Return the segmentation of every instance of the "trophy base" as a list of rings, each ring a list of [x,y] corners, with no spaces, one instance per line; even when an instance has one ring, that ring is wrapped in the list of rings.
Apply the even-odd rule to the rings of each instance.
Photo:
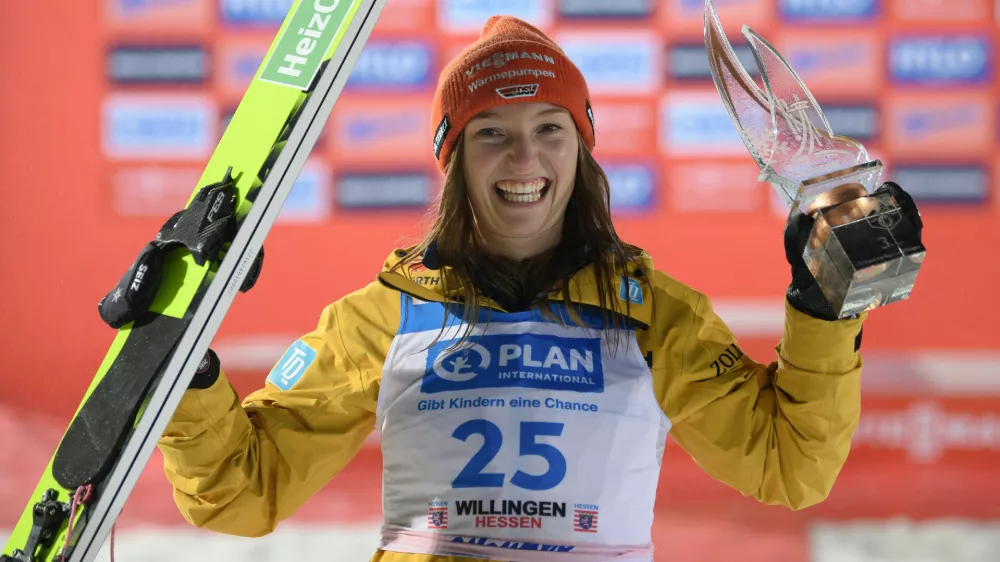
[[[845,318],[898,301],[907,299],[911,292],[926,252],[911,221],[890,194],[869,195],[815,210],[815,223],[803,255],[804,261],[839,318]]]

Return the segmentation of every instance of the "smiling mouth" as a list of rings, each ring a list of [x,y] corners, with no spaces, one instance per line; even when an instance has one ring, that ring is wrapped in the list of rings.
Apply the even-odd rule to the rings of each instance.
[[[550,182],[545,178],[540,178],[530,181],[521,181],[501,180],[494,185],[494,189],[505,201],[513,203],[533,203],[539,201],[547,194]]]

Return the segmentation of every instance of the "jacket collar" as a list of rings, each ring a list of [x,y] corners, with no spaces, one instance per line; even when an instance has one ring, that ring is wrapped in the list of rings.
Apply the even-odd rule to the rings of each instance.
[[[394,271],[390,271],[413,247],[396,249],[385,260],[382,271],[378,275],[378,279],[383,285],[427,302],[462,302],[464,294],[450,268],[446,266],[435,270],[429,269],[418,262],[406,265]],[[619,299],[620,311],[645,330],[650,324],[652,315],[652,294],[647,276],[653,267],[652,260],[647,254],[639,258],[640,268],[632,267],[627,276],[619,276],[615,283],[615,293],[609,297]],[[587,307],[600,308],[593,265],[587,265],[570,278],[570,301]],[[502,308],[490,299],[480,294],[479,305],[503,312]],[[549,297],[550,301],[561,302],[563,298],[562,291],[555,291]]]

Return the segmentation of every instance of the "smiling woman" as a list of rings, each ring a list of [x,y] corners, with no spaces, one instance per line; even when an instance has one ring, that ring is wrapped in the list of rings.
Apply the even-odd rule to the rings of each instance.
[[[490,17],[481,36],[443,70],[432,107],[433,155],[445,178],[429,231],[418,244],[391,252],[376,280],[326,307],[315,330],[299,338],[277,362],[265,386],[238,403],[213,351],[204,377],[195,378],[159,443],[176,502],[189,522],[225,533],[254,536],[270,533],[345,468],[374,429],[380,432],[383,525],[374,562],[471,562],[475,560],[598,562],[652,562],[654,505],[668,432],[710,476],[761,502],[799,509],[825,500],[846,458],[860,410],[860,330],[866,315],[837,320],[800,258],[811,225],[794,224],[784,239],[793,273],[785,304],[785,329],[773,361],[761,363],[745,354],[706,296],[656,268],[645,251],[618,238],[611,216],[608,178],[594,158],[595,132],[586,81],[564,51],[536,28],[511,16]],[[536,503],[552,506],[551,515],[515,512]]]

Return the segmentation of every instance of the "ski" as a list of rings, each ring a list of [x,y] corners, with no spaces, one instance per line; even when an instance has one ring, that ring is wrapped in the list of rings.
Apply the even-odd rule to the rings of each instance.
[[[294,0],[270,47],[209,160],[185,208],[169,218],[112,291],[101,301],[101,318],[118,331],[3,550],[0,562],[93,562],[211,343],[237,292],[249,290],[262,266],[263,242],[317,140],[387,0]]]

